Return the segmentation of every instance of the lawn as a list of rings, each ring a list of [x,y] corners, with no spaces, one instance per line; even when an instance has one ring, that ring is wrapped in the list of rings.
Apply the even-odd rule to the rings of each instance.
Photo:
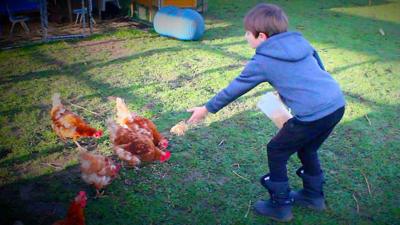
[[[0,122],[0,223],[8,225],[19,219],[25,224],[49,224],[65,215],[69,203],[79,190],[86,190],[90,196],[85,213],[88,225],[139,224],[270,224],[274,222],[249,212],[249,206],[258,199],[267,197],[267,193],[258,182],[259,177],[267,172],[266,143],[278,130],[256,107],[256,103],[263,93],[272,89],[267,83],[259,86],[181,137],[169,135],[169,129],[178,122],[189,117],[186,108],[202,105],[237,76],[254,51],[245,43],[242,19],[246,12],[259,1],[209,0],[209,12],[205,15],[206,31],[202,40],[197,42],[184,42],[159,36],[153,31],[124,29],[78,41],[63,41],[37,45],[0,52]],[[320,150],[320,156],[326,176],[325,191],[329,209],[323,213],[316,213],[307,209],[295,208],[293,224],[395,224],[400,222],[400,43],[400,1],[373,1],[370,7],[367,0],[300,1],[269,1],[281,5],[290,17],[290,29],[301,31],[319,52],[327,69],[340,84],[346,96],[347,108],[344,118]],[[104,198],[93,199],[95,191],[81,180],[77,160],[77,148],[71,143],[65,144],[59,140],[50,127],[51,94],[59,91],[63,98],[74,105],[66,104],[96,127],[106,129],[105,120],[114,114],[114,102],[108,97],[117,96],[124,98],[130,109],[152,119],[170,140],[171,159],[165,164],[158,163],[147,165],[137,170],[124,168],[117,179],[108,187]],[[82,140],[81,144],[89,146],[106,155],[112,155],[107,130],[100,140]],[[294,173],[301,163],[294,155],[287,166],[292,188],[301,188],[301,181]],[[73,105],[84,106],[84,110]]]

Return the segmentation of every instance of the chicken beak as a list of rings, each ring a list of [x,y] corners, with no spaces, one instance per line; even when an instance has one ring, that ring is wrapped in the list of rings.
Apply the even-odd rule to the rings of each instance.
[[[167,139],[163,139],[163,141],[162,139],[160,143],[162,147],[164,149],[166,149],[168,147],[169,143]]]

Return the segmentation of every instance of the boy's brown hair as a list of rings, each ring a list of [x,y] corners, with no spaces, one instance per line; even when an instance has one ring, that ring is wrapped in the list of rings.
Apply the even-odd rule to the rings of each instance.
[[[283,10],[277,6],[278,5],[262,3],[257,5],[248,12],[244,19],[244,25],[245,29],[251,32],[257,38],[260,33],[265,33],[269,37],[275,34],[279,33],[286,32],[288,27],[288,20],[287,16]]]

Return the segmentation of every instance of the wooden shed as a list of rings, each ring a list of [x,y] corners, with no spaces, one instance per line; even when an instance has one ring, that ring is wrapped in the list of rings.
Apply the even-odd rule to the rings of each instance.
[[[206,12],[208,7],[207,0],[131,0],[131,16],[134,16],[140,19],[145,20],[152,21],[157,10],[162,7],[167,6],[175,6],[181,8],[191,8],[196,10],[202,13]]]

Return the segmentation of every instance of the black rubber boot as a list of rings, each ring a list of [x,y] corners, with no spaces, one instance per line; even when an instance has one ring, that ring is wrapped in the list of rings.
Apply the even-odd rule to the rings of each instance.
[[[315,176],[311,176],[304,173],[303,166],[296,171],[296,172],[299,177],[303,179],[303,189],[298,191],[294,191],[290,192],[290,196],[294,199],[294,204],[310,208],[318,211],[322,211],[326,209],[325,199],[323,191],[324,177],[322,172],[320,175]]]
[[[274,182],[270,181],[269,173],[268,175],[263,176],[260,181],[263,186],[267,189],[270,195],[270,199],[266,201],[260,200],[255,203],[254,208],[256,213],[270,218],[274,220],[282,222],[286,222],[290,221],[293,217],[293,215],[291,211],[292,207],[293,199],[290,198],[289,193],[290,195],[290,190],[288,182]]]

